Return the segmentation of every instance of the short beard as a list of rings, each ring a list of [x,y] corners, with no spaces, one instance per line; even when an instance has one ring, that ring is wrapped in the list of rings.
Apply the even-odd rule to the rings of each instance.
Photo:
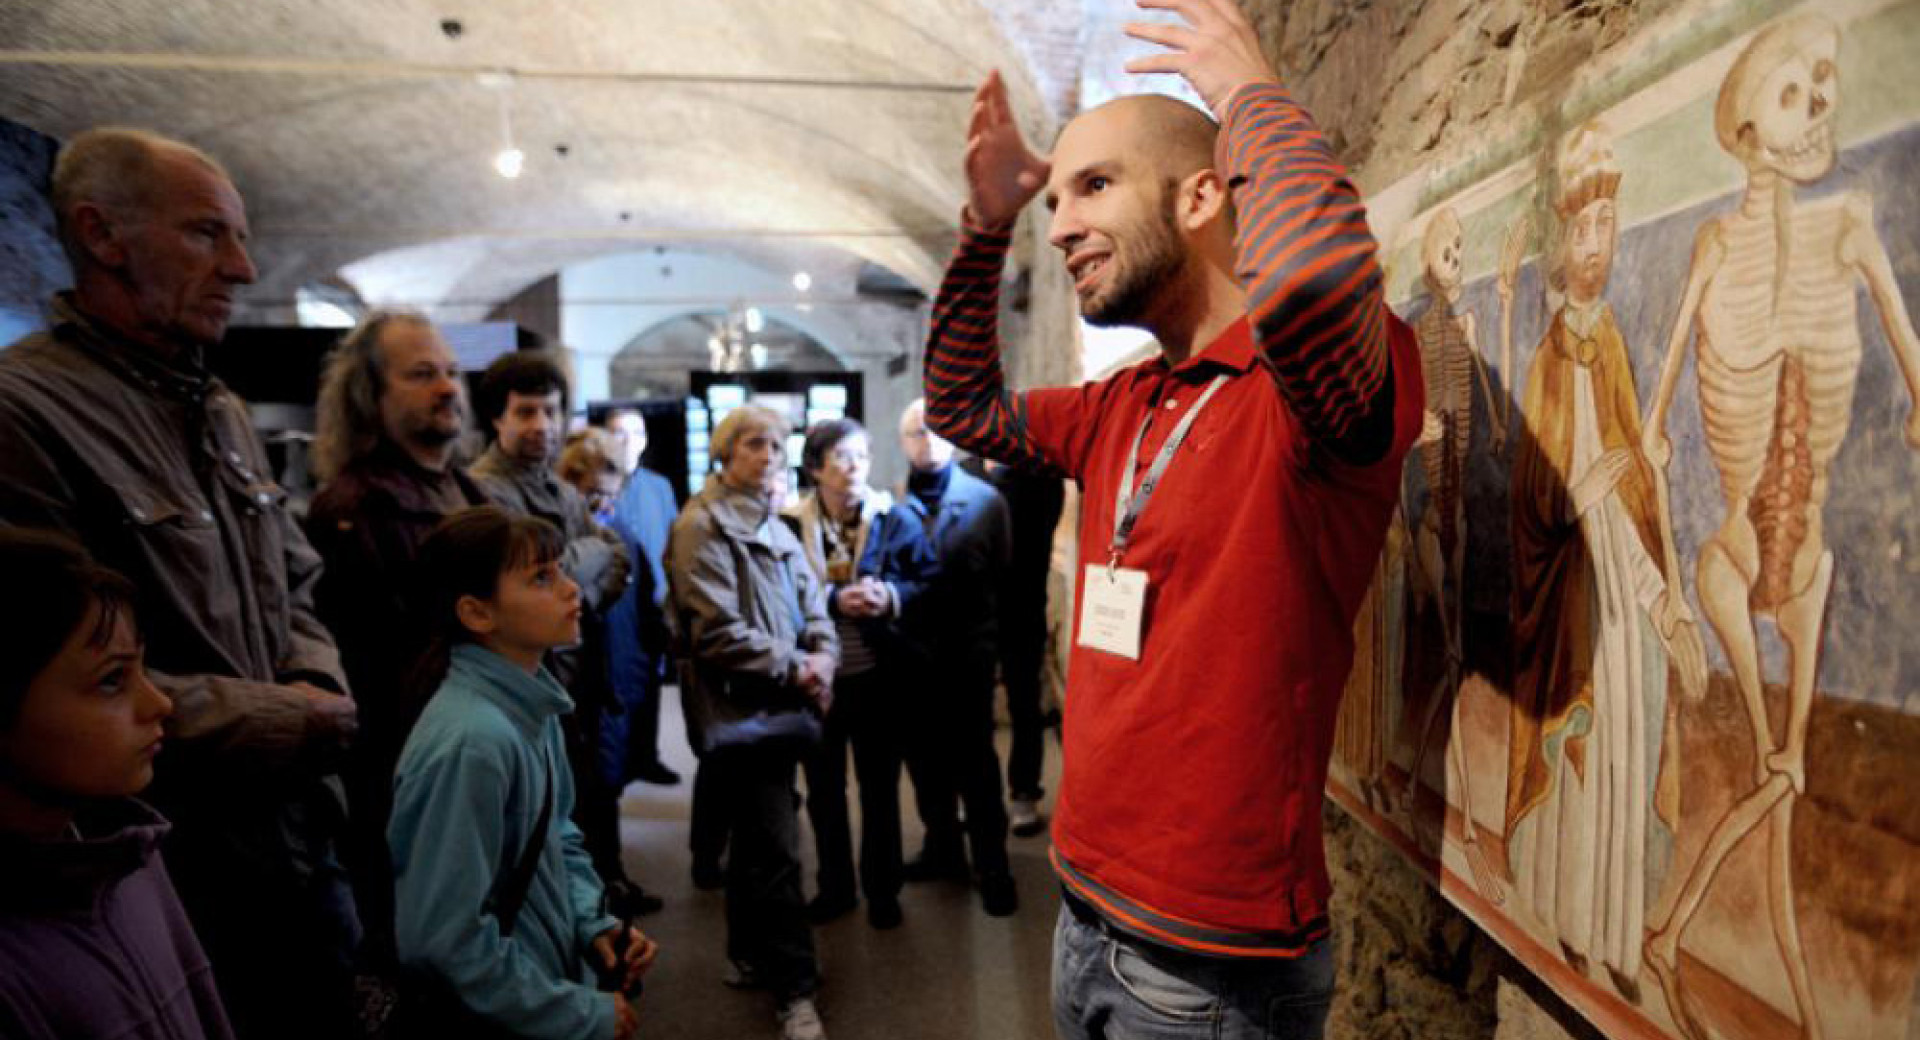
[[[418,446],[433,449],[442,447],[459,439],[466,425],[465,416],[461,414],[452,431],[444,430],[431,418],[424,422],[417,423],[404,431],[405,439]]]
[[[450,432],[430,426],[414,430],[411,435],[411,441],[423,447],[436,449],[459,440],[461,434],[458,430]]]
[[[1118,279],[1104,299],[1095,298],[1083,312],[1084,320],[1097,327],[1139,327],[1158,301],[1161,293],[1174,284],[1186,267],[1187,257],[1177,233],[1175,221],[1176,191],[1163,188],[1160,219],[1143,224],[1136,256],[1125,257],[1126,250],[1115,256],[1115,263],[1124,258],[1129,261],[1127,268],[1115,272]]]

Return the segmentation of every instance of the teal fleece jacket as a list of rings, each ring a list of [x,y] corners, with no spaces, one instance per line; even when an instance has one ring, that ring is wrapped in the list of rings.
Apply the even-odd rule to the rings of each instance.
[[[574,795],[559,718],[574,707],[566,692],[544,669],[533,675],[478,645],[455,647],[448,674],[407,739],[396,773],[394,806],[388,832],[395,870],[397,947],[402,963],[443,980],[470,1010],[519,1035],[540,1040],[614,1037],[617,1013],[612,998],[592,986],[590,941],[619,923],[601,910],[602,888],[571,817]],[[503,936],[489,898],[524,850],[538,818],[549,777],[554,797],[545,847],[512,936]]]

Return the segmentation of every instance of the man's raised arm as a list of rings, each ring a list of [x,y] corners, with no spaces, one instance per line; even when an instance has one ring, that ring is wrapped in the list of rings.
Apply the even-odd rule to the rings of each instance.
[[[1233,0],[1138,0],[1140,7],[1178,10],[1190,25],[1128,24],[1127,35],[1167,46],[1169,51],[1128,62],[1128,71],[1178,73],[1190,82],[1222,125],[1215,165],[1232,190],[1236,216],[1237,275],[1249,294],[1249,319],[1284,397],[1313,440],[1346,461],[1367,464],[1385,455],[1392,436],[1394,406],[1389,336],[1411,334],[1386,308],[1376,246],[1355,187],[1310,118],[1278,83],[1250,25]]]
[[[971,453],[1013,464],[1024,464],[1056,473],[1071,472],[1066,459],[1048,446],[1046,432],[1030,428],[1024,394],[1009,393],[1002,373],[998,336],[999,281],[1016,218],[1045,182],[1048,164],[1028,150],[1013,119],[1004,84],[995,71],[976,92],[964,161],[970,190],[959,247],[946,272],[932,312],[924,375],[927,423],[936,433]],[[1040,392],[1070,394],[1076,391],[1055,390]]]

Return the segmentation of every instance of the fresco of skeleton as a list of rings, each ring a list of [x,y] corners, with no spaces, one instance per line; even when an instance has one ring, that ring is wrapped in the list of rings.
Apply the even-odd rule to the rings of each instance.
[[[1738,209],[1701,226],[1644,435],[1646,456],[1659,471],[1663,496],[1672,452],[1666,422],[1690,342],[1698,379],[1700,413],[1725,512],[1719,527],[1701,547],[1695,573],[1700,607],[1728,660],[1751,727],[1755,750],[1752,788],[1715,824],[1698,858],[1670,879],[1679,885],[1647,938],[1646,955],[1676,1024],[1687,1036],[1705,1039],[1706,1030],[1690,1006],[1677,972],[1679,945],[1728,854],[1747,836],[1765,831],[1768,913],[1804,1036],[1824,1036],[1794,906],[1791,839],[1795,801],[1806,791],[1806,739],[1835,560],[1822,532],[1831,465],[1847,433],[1862,350],[1855,298],[1863,286],[1876,305],[1911,395],[1920,400],[1920,348],[1864,193],[1846,192],[1803,203],[1795,188],[1821,181],[1835,166],[1834,114],[1840,99],[1837,28],[1821,15],[1801,14],[1778,21],[1754,36],[1724,78],[1713,113],[1717,140],[1747,171]],[[1766,710],[1757,624],[1770,618],[1786,646],[1788,708],[1783,732],[1775,733]],[[1920,447],[1919,408],[1905,424],[1908,444]]]
[[[1469,447],[1476,417],[1475,392],[1480,394],[1490,431],[1490,447],[1496,457],[1504,454],[1506,411],[1501,395],[1495,392],[1481,353],[1475,315],[1462,309],[1464,230],[1455,210],[1445,206],[1429,217],[1420,250],[1429,305],[1413,323],[1419,343],[1426,404],[1415,452],[1427,489],[1426,505],[1412,538],[1410,586],[1438,620],[1445,661],[1441,674],[1405,720],[1411,735],[1412,759],[1394,808],[1410,822],[1427,755],[1437,739],[1446,741],[1446,787],[1461,806],[1462,840],[1477,888],[1496,904],[1505,898],[1502,883],[1478,841],[1468,788],[1463,745],[1449,735],[1459,733],[1459,696],[1464,656],[1463,582],[1468,537],[1465,484]]]

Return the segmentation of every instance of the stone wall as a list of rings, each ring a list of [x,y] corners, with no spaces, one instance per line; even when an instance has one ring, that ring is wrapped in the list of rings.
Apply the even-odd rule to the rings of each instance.
[[[1356,0],[1247,0],[1245,4],[1281,74],[1331,137],[1337,151],[1367,186],[1385,185],[1459,149],[1494,123],[1505,124],[1529,112],[1547,108],[1578,70],[1680,4],[1682,0]]]
[[[21,125],[0,118],[0,346],[45,323],[50,294],[70,284],[70,271],[55,236],[53,215],[48,202],[49,179],[58,142]]]

